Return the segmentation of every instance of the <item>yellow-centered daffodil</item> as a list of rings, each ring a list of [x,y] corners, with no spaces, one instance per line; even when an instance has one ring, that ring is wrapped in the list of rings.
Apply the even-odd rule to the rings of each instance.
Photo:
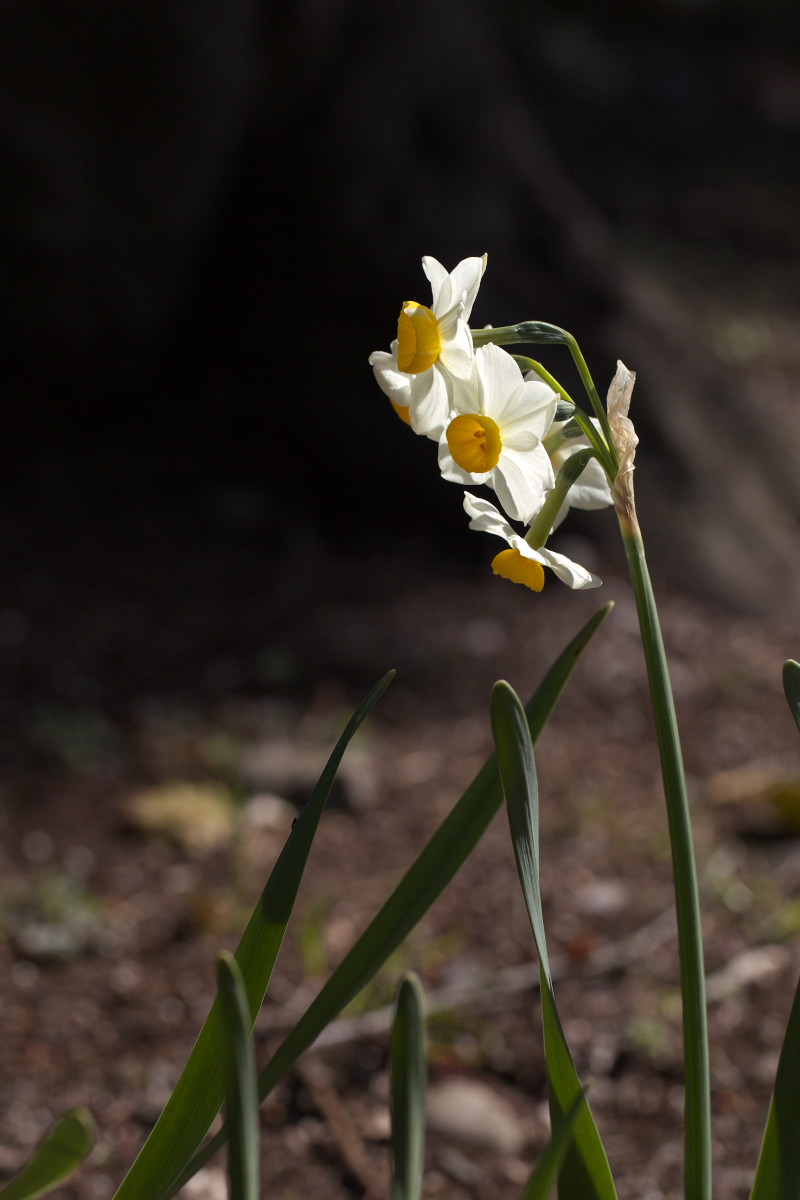
[[[556,393],[541,380],[525,380],[510,355],[496,345],[488,344],[476,352],[474,372],[468,381],[456,381],[453,386],[453,402],[450,418],[439,439],[439,463],[443,476],[450,481],[466,484],[487,484],[496,492],[503,507],[512,518],[527,522],[540,507],[546,493],[554,484],[553,468],[543,441],[552,423],[557,403]]]
[[[429,256],[423,258],[422,265],[433,292],[430,308],[413,300],[403,303],[398,321],[397,336],[388,352],[376,351],[369,358],[379,385],[402,418],[418,433],[438,440],[447,422],[452,401],[452,380],[469,378],[474,368],[474,351],[468,322],[486,264],[485,256],[465,259],[450,273],[436,260]]]
[[[470,518],[470,528],[498,536],[507,542],[508,548],[497,554],[492,562],[492,568],[495,573],[513,582],[522,584],[535,591],[542,591],[545,579],[544,567],[552,570],[560,580],[573,589],[589,589],[601,586],[602,580],[586,569],[563,555],[543,547],[535,549],[521,536],[517,534],[493,504],[468,492],[464,495],[464,508]]]

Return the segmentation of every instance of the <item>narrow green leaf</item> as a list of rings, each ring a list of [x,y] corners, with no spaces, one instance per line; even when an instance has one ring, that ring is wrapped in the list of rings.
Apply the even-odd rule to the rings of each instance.
[[[798,1119],[798,1095],[800,1091],[800,982],[796,991],[780,1057],[764,1135],[750,1200],[797,1200],[800,1196],[800,1123]]]
[[[77,1108],[66,1113],[49,1132],[30,1160],[0,1193],[1,1200],[31,1200],[45,1194],[64,1180],[86,1159],[93,1147],[95,1139],[94,1123],[88,1110]]]
[[[793,716],[800,729],[800,663],[790,659],[785,664],[783,670],[783,684],[786,698]]]
[[[228,1175],[230,1200],[259,1200],[260,1169],[259,1158],[259,1109],[256,1066],[251,1044],[248,999],[241,973],[233,955],[223,952],[217,962],[217,989],[220,1011],[223,1077],[225,1081],[225,1114],[229,1132],[228,1147]]]
[[[564,1200],[579,1196],[584,1200],[616,1200],[616,1191],[606,1153],[590,1108],[586,1101],[576,1120],[572,1141],[566,1152],[559,1174],[559,1196]],[[544,974],[540,970],[545,1055],[547,1067],[551,1121],[554,1127],[559,1124],[574,1102],[581,1086],[559,1017],[552,988],[548,988]]]
[[[219,1006],[215,1000],[186,1066],[169,1101],[116,1194],[116,1200],[158,1200],[167,1195],[206,1134],[223,1100],[223,1085],[220,1061]],[[251,1028],[262,1002],[281,945],[320,818],[342,756],[353,735],[392,680],[394,672],[389,672],[376,684],[349,721],[325,767],[309,801],[292,830],[244,932],[236,953],[248,998]]]
[[[434,902],[470,854],[503,803],[496,758],[492,755],[435,833],[380,910],[275,1053],[259,1077],[259,1094],[262,1102],[321,1032],[370,980]],[[614,605],[609,602],[589,620],[550,668],[527,708],[531,738],[535,741],[545,724],[583,651]],[[224,1128],[199,1151],[171,1190],[171,1196],[225,1144]]]
[[[549,982],[551,977],[547,950],[541,901],[538,822],[538,791],[532,741],[529,734],[526,713],[512,688],[500,681],[493,690],[491,704],[492,729],[518,868],[541,965]]]
[[[585,1094],[581,1093],[565,1116],[554,1129],[550,1141],[540,1157],[538,1162],[521,1195],[519,1200],[546,1200],[556,1180],[559,1169],[571,1141],[574,1124],[585,1101]]]
[[[410,973],[403,980],[397,994],[395,1018],[392,1031],[390,1053],[391,1073],[392,1128],[392,1200],[418,1200],[421,1194],[425,1135],[425,1118],[427,1067],[423,992],[417,977]]]
[[[545,1054],[552,1127],[557,1129],[582,1093],[582,1087],[569,1050],[557,1009],[547,951],[541,903],[538,836],[538,789],[531,738],[521,702],[507,683],[499,682],[493,691],[491,708],[493,729],[518,871],[539,957]],[[559,1173],[559,1194],[563,1200],[615,1200],[616,1192],[604,1148],[589,1106],[585,1103],[575,1120],[572,1141],[565,1154]]]

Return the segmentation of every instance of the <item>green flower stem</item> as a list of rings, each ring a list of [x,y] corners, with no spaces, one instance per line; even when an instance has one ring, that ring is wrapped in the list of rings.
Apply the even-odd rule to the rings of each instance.
[[[558,380],[548,372],[540,362],[529,357],[515,354],[514,358],[522,371],[533,371],[556,392],[562,400],[574,407],[576,403]]]
[[[516,354],[512,356],[521,371],[533,371],[568,404],[572,406],[571,420],[576,421],[582,433],[589,438],[589,443],[594,449],[609,479],[613,479],[619,468],[619,462],[613,442],[604,442],[602,435],[581,408],[579,408],[569,393],[548,370],[534,359],[530,359],[524,354]]]
[[[513,355],[515,360],[522,370],[532,370],[558,394],[564,401],[572,406],[571,420],[575,421],[590,443],[609,477],[613,480],[618,468],[618,462],[613,442],[606,443],[601,434],[588,416],[577,406],[572,398],[558,381],[537,361],[523,355]]]
[[[561,508],[567,498],[569,491],[592,458],[596,457],[594,449],[588,448],[578,451],[569,457],[562,466],[555,481],[555,486],[548,492],[545,500],[525,536],[525,540],[535,549],[540,549],[545,543]]]
[[[711,1139],[709,1062],[704,967],[699,898],[688,799],[674,704],[659,620],[638,522],[617,511],[636,601],[659,746],[671,845],[676,903],[683,1016],[685,1075],[685,1200],[711,1200]]]
[[[614,440],[612,436],[605,407],[601,401],[591,374],[576,340],[572,334],[566,333],[565,339],[599,423],[609,450],[614,476],[619,468],[619,463]]]

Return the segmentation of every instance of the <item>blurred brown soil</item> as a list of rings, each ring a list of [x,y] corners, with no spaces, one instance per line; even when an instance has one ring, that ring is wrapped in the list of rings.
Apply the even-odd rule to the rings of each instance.
[[[667,836],[633,605],[619,557],[595,565],[606,580],[601,592],[574,595],[551,581],[541,596],[425,554],[335,554],[313,543],[273,546],[269,531],[216,529],[199,512],[167,506],[81,527],[48,511],[4,520],[8,575],[0,622],[5,722],[2,775],[2,1079],[0,1173],[11,1173],[62,1109],[85,1103],[99,1124],[99,1143],[88,1164],[58,1194],[71,1200],[110,1197],[174,1084],[213,996],[215,953],[232,945],[290,826],[292,807],[262,800],[265,791],[299,804],[352,706],[386,668],[397,667],[398,677],[354,745],[320,832],[257,1032],[261,1063],[356,937],[482,762],[490,747],[487,704],[492,682],[505,676],[526,698],[557,653],[601,602],[616,601],[539,743],[544,902],[563,1018],[617,1177],[621,1199],[680,1195],[682,1069]],[[517,1195],[548,1134],[533,946],[516,880],[508,831],[501,815],[446,893],[338,1028],[338,1043],[315,1051],[263,1106],[264,1194],[338,1199],[380,1192],[387,1175],[386,1023],[365,1024],[362,1011],[387,1005],[402,970],[418,970],[434,1007],[430,1025],[431,1085],[480,1083],[499,1112],[496,1130],[480,1119],[460,1135],[439,1125],[429,1136],[425,1195],[451,1198]],[[716,1190],[719,1200],[745,1197],[757,1153],[774,1069],[800,963],[800,771],[797,737],[779,686],[782,661],[799,652],[793,624],[732,614],[720,605],[685,599],[663,583],[659,588],[695,811],[711,1001]],[[130,797],[161,784],[214,785],[238,805],[231,833],[212,850],[131,827]],[[185,1195],[225,1196],[216,1163]]]

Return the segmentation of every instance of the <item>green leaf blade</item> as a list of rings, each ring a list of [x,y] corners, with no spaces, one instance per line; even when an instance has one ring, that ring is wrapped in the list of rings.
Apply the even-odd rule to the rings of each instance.
[[[370,980],[444,890],[474,848],[503,803],[496,757],[492,755],[429,841],[375,917],[273,1055],[259,1077],[259,1096],[262,1101],[287,1074],[299,1057]],[[531,738],[537,740],[581,656],[614,605],[609,603],[596,612],[566,647],[548,671],[526,709]],[[168,1194],[172,1195],[224,1145],[224,1129],[196,1154]]]
[[[170,1191],[203,1140],[223,1101],[224,1088],[220,1062],[219,1001],[215,1000],[176,1088],[116,1194],[115,1200],[162,1200]],[[333,780],[349,741],[390,683],[395,673],[390,671],[375,685],[349,721],[327,763],[309,801],[292,830],[247,925],[235,954],[247,994],[251,1028],[263,1000],[291,913],[312,844]]]
[[[541,901],[539,861],[538,812],[538,791],[532,741],[529,735],[525,712],[514,691],[505,682],[498,682],[493,691],[491,705],[492,727],[515,853],[518,863],[518,869],[540,962],[548,980],[551,975],[547,950]]]
[[[47,1193],[64,1180],[87,1158],[95,1143],[95,1127],[90,1114],[85,1109],[77,1108],[68,1112],[61,1118],[47,1135],[32,1157],[0,1193],[1,1200],[32,1200]]]
[[[224,952],[218,960],[217,975],[223,1074],[225,1081],[225,1113],[229,1131],[228,1148],[228,1172],[230,1200],[259,1200],[260,1171],[259,1164],[259,1111],[256,1067],[251,1044],[248,998],[241,973],[234,957]]]
[[[390,1053],[391,1070],[392,1144],[392,1200],[418,1200],[421,1194],[425,1137],[425,1116],[427,1073],[424,1003],[422,989],[416,976],[409,974],[403,980],[397,994],[395,1018],[392,1031]]]
[[[518,872],[540,961],[542,1012],[545,1054],[552,1127],[557,1130],[584,1093],[564,1033],[555,998],[547,951],[541,902],[538,836],[538,789],[531,739],[521,702],[507,683],[496,684],[492,697],[492,722]],[[565,1200],[616,1200],[616,1191],[605,1151],[590,1108],[585,1102],[575,1119],[571,1144],[565,1152],[559,1172],[559,1195]]]
[[[583,1092],[575,1101],[569,1111],[554,1129],[551,1139],[541,1156],[521,1195],[519,1200],[547,1200],[554,1185],[562,1162],[571,1141],[574,1124],[585,1101]]]
[[[779,1060],[764,1136],[749,1200],[797,1200],[800,1195],[800,1136],[798,1132],[798,1095],[800,1091],[800,984],[798,984]]]

